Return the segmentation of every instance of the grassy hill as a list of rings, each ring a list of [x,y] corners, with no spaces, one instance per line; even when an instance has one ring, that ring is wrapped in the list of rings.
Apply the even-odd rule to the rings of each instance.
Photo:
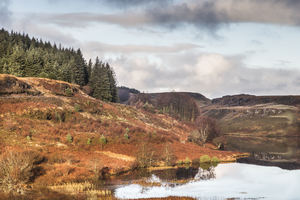
[[[29,158],[35,159],[34,164],[39,170],[33,174],[30,183],[45,186],[66,182],[76,182],[103,176],[122,173],[137,167],[170,165],[180,161],[198,159],[203,155],[216,156],[221,160],[226,161],[234,160],[238,153],[213,150],[213,146],[202,147],[187,141],[190,132],[196,128],[190,123],[184,123],[164,114],[155,113],[120,104],[108,103],[92,98],[83,92],[80,86],[61,81],[57,81],[44,78],[21,78],[10,75],[0,74],[0,146],[2,159],[14,152],[18,152],[15,157],[22,156],[24,152],[32,152],[28,155],[37,155]]]

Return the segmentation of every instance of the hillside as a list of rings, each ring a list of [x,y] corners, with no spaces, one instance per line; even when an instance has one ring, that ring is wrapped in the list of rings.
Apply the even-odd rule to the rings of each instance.
[[[300,96],[260,96],[250,95],[240,94],[242,95],[223,96],[225,97],[213,99],[211,103],[221,105],[228,106],[250,106],[260,104],[267,104],[269,103],[287,105],[300,105]]]
[[[170,114],[178,119],[185,121],[192,121],[200,116],[206,116],[215,119],[219,122],[221,131],[226,134],[239,133],[254,135],[262,135],[260,134],[279,136],[299,136],[300,119],[300,96],[265,96],[243,95],[224,96],[224,97],[213,99],[211,100],[200,94],[194,93],[172,92],[170,93],[151,93],[131,94],[130,98],[125,103],[141,108],[147,109],[151,108],[153,112]]]
[[[82,181],[102,174],[117,174],[131,169],[140,164],[159,166],[167,163],[166,159],[172,158],[172,162],[188,159],[198,159],[202,155],[216,156],[221,160],[225,161],[234,160],[239,154],[232,152],[228,152],[213,150],[213,145],[206,145],[211,148],[201,147],[187,141],[188,135],[195,128],[191,124],[178,121],[166,115],[153,113],[120,104],[108,103],[95,99],[87,95],[82,91],[80,86],[61,81],[57,81],[43,78],[20,78],[10,75],[1,74],[0,79],[0,146],[1,152],[13,152],[32,151],[43,158],[38,164],[43,170],[35,180],[36,184],[46,185],[71,181]]]
[[[217,127],[222,136],[218,137],[212,141],[216,144],[224,144],[226,150],[232,150],[246,152],[253,152],[256,159],[263,160],[285,161],[287,160],[300,163],[300,96],[267,96],[241,95],[226,96],[216,99],[210,100],[200,94],[188,93],[167,93],[151,94],[131,94],[127,104],[136,106],[145,110],[151,108],[152,112],[169,114],[180,120],[187,121],[193,121],[198,118],[207,117],[216,121]],[[173,107],[174,104],[176,108],[181,108],[181,110],[173,109],[171,113],[170,110],[162,109],[166,107],[168,108]]]
[[[236,133],[260,136],[299,136],[300,124],[300,96],[265,96],[243,95],[237,95],[233,96],[227,96],[212,100],[212,104],[202,108],[202,114],[219,120],[224,133],[232,134]]]
[[[178,119],[185,121],[194,121],[200,114],[200,108],[204,106],[208,105],[212,102],[209,99],[202,95],[197,93],[179,92],[169,92],[165,93],[143,93],[135,94],[130,92],[129,97],[126,101],[120,102],[129,105],[135,106],[138,108],[143,108],[149,111],[155,112],[155,110],[161,113],[167,114]]]

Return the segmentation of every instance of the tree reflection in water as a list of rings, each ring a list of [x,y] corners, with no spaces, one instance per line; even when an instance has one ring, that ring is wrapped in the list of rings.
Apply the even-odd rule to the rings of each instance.
[[[161,186],[166,187],[171,187],[171,188],[184,184],[191,182],[202,181],[206,180],[215,179],[216,177],[215,167],[211,165],[205,165],[197,168],[193,167],[186,167],[188,168],[181,167],[176,169],[164,170],[154,171],[152,175],[148,180],[148,182],[154,183],[160,183]]]
[[[207,169],[203,169],[200,167],[199,166],[198,172],[195,176],[193,181],[206,180],[215,179],[216,177],[215,168],[216,167],[212,166]]]

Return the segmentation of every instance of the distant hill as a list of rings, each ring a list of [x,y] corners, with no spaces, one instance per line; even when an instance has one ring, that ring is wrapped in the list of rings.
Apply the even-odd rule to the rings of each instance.
[[[198,93],[180,92],[167,92],[165,93],[139,93],[135,94],[133,93],[129,93],[129,97],[126,101],[120,102],[129,105],[135,106],[139,108],[143,108],[149,111],[168,114],[173,117],[186,121],[194,121],[200,114],[200,108],[207,105],[212,104],[210,100],[204,96]]]
[[[120,87],[117,87],[118,95],[120,103],[125,104],[127,104],[128,101],[132,95],[138,94],[141,92],[135,89],[131,88],[130,88],[123,86]]]
[[[130,98],[124,103],[155,113],[164,113],[182,121],[193,122],[198,118],[207,117],[216,121],[218,130],[220,130],[222,137],[217,137],[212,141],[216,144],[225,143],[225,149],[230,150],[234,150],[246,152],[256,152],[256,154],[261,156],[261,152],[275,152],[272,157],[291,160],[300,164],[300,96],[258,96],[242,94],[238,95],[226,96],[210,100],[201,94],[184,92],[171,92],[169,93],[146,93],[134,94],[130,93]]]
[[[179,92],[171,92],[167,93],[144,93],[134,94],[130,93],[130,97],[124,103],[155,112],[168,114],[178,119],[185,121],[193,121],[200,116],[206,116],[217,120],[223,133],[228,134],[236,133],[258,135],[262,134],[279,136],[288,135],[300,135],[300,96],[259,96],[243,94],[222,97],[211,100],[202,95],[197,93]]]
[[[224,105],[231,106],[247,106],[261,104],[273,103],[277,104],[290,105],[300,105],[300,96],[257,96],[253,95],[239,94],[241,95],[224,96],[221,98],[217,98],[212,100],[212,104]]]

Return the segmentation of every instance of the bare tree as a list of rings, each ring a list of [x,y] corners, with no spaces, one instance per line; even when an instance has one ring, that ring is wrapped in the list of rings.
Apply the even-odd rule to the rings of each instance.
[[[216,122],[214,119],[207,117],[201,116],[196,119],[195,124],[197,128],[197,129],[192,132],[189,137],[189,141],[194,142],[198,144],[203,144],[209,141],[210,141],[221,134],[220,133],[217,127]]]

